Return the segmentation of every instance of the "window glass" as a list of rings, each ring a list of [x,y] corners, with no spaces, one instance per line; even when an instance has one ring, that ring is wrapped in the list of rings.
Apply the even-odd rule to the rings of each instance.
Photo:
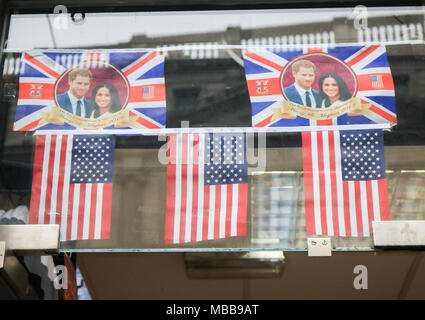
[[[148,49],[164,54],[166,119],[162,134],[182,127],[182,121],[187,121],[190,128],[246,128],[252,133],[253,113],[243,57],[244,49],[289,48],[295,51],[308,47],[334,48],[340,46],[384,45],[394,84],[397,125],[384,129],[385,158],[390,217],[394,220],[423,220],[425,209],[425,128],[423,122],[425,118],[423,83],[425,79],[424,48],[424,7],[382,7],[368,8],[359,6],[355,8],[171,12],[88,13],[74,16],[49,14],[12,14],[4,53],[2,78],[3,90],[0,94],[3,112],[1,167],[1,203],[3,223],[19,210],[27,214],[31,205],[36,137],[32,131],[13,131],[18,101],[22,53],[37,49],[76,52],[80,50],[114,50],[118,52],[135,52]],[[158,156],[167,139],[160,135],[116,135],[111,200],[110,237],[102,240],[74,240],[61,242],[62,250],[170,250],[181,249],[234,250],[307,249],[306,220],[302,137],[300,132],[291,132],[286,128],[269,129],[253,134],[254,143],[248,146],[248,179],[246,225],[246,235],[218,239],[171,244],[165,243],[167,200],[167,164],[161,163]],[[350,237],[332,236],[332,246],[346,250],[361,248],[371,250],[371,237]],[[228,221],[215,218],[216,225]]]

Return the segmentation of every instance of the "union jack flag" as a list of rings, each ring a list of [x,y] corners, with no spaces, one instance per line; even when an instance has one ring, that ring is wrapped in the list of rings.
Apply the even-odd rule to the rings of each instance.
[[[331,48],[308,48],[301,50],[269,49],[264,49],[260,51],[248,50],[243,51],[245,72],[252,106],[252,127],[280,127],[330,125],[367,124],[396,123],[396,112],[394,86],[391,72],[386,53],[385,45],[369,45],[367,46],[338,46]],[[355,96],[361,99],[362,104],[370,103],[370,114],[350,116],[344,114],[329,120],[312,120],[298,116],[294,119],[273,119],[273,109],[280,107],[284,98],[281,87],[281,76],[286,67],[293,59],[298,58],[302,55],[317,52],[326,53],[351,70],[357,79],[357,88]],[[268,81],[268,92],[258,92],[258,81]],[[316,75],[315,83],[316,87],[320,75]]]
[[[94,52],[88,51],[70,52],[44,51],[34,50],[23,53],[19,83],[19,96],[13,130],[18,131],[51,130],[73,130],[77,128],[69,124],[60,125],[40,122],[43,113],[48,113],[56,106],[55,97],[55,86],[66,71],[76,66],[83,65],[94,67],[109,64],[121,74],[124,81],[128,83],[129,91],[127,100],[122,107],[130,111],[130,116],[136,116],[134,125],[139,129],[157,129],[165,127],[166,119],[166,105],[164,71],[164,56],[156,51],[133,52],[99,51]],[[149,85],[150,92],[147,97],[144,90]],[[106,75],[104,79],[96,79],[100,82],[108,82]],[[103,129],[116,129],[113,125]],[[92,80],[90,91],[95,85]]]

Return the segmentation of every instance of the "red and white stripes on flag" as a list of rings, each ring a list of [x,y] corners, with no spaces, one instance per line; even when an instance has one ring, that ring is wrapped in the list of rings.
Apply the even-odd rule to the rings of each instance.
[[[74,135],[37,135],[36,140],[33,174],[32,189],[29,224],[60,224],[60,241],[95,239],[108,239],[110,235],[112,192],[112,182],[102,183],[71,183],[73,160],[73,146],[76,142]]]
[[[240,183],[208,185],[205,179],[206,161],[205,157],[206,139],[207,134],[199,133],[182,133],[169,135],[168,139],[167,196],[165,226],[165,244],[174,244],[224,238],[235,236],[246,236],[247,197],[248,183]]]
[[[364,157],[361,143],[367,143],[365,132],[361,138],[354,135],[355,142],[354,146],[347,144],[344,139],[350,139],[350,136],[345,137],[344,131],[302,132],[304,175],[305,213],[307,234],[350,237],[366,237],[371,235],[371,221],[390,220],[387,186],[387,181],[385,177],[385,161],[383,157],[383,144],[379,151],[376,145],[372,151],[364,150]],[[352,168],[357,164],[359,168]],[[383,178],[374,179],[378,176]],[[373,143],[378,143],[373,139]]]

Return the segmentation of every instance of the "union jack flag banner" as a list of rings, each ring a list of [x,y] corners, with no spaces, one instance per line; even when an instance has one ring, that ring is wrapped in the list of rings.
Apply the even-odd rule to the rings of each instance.
[[[112,200],[114,153],[115,140],[113,135],[38,135],[36,137],[29,224],[60,224],[60,241],[94,239],[110,239],[110,233]]]
[[[245,71],[252,109],[252,127],[285,127],[335,125],[351,125],[396,124],[396,110],[393,80],[384,45],[368,45],[366,46],[338,46],[331,48],[308,48],[301,50],[279,49],[244,50],[243,54]]]
[[[164,56],[156,51],[125,52],[107,51],[40,51],[35,50],[23,52],[19,82],[19,94],[13,130],[17,131],[62,130],[156,129],[164,128],[166,121],[166,102],[164,72]]]
[[[371,235],[371,221],[390,220],[382,128],[374,130],[354,130],[302,132],[303,154],[305,205],[305,211],[307,234],[352,237],[366,237]]]
[[[248,192],[248,167],[246,153],[246,138],[244,134],[223,134],[203,133],[195,134],[181,133],[168,136],[167,196],[165,231],[165,244],[173,244],[217,239],[246,235],[246,223]]]

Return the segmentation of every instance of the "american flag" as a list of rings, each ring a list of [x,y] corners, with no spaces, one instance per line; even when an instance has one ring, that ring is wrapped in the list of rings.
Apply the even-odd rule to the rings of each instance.
[[[143,87],[142,89],[143,93],[143,97],[144,99],[148,99],[149,100],[154,98],[154,87],[148,86],[147,87]]]
[[[112,50],[59,52],[52,50],[32,50],[22,54],[21,67],[19,79],[19,94],[15,117],[13,131],[55,130],[73,130],[78,129],[69,124],[60,125],[40,122],[42,118],[42,113],[48,113],[56,106],[55,95],[56,85],[66,72],[75,67],[87,67],[92,66],[94,71],[101,66],[110,66],[119,72],[128,84],[129,92],[127,101],[122,107],[130,111],[130,116],[137,116],[134,129],[157,129],[164,128],[166,123],[166,103],[164,69],[164,55],[154,51],[126,52],[117,52]],[[98,77],[93,79],[90,92],[98,82],[108,82],[108,79]],[[150,86],[150,92],[147,97],[143,88]],[[118,129],[112,126],[104,129]]]
[[[371,84],[373,88],[383,88],[384,86],[383,80],[382,79],[382,75],[373,75],[375,76],[370,76]]]
[[[366,124],[387,123],[397,123],[394,85],[385,47],[381,45],[351,46],[338,45],[331,48],[311,48],[307,47],[302,50],[285,49],[268,49],[254,50],[248,49],[243,51],[244,66],[248,89],[250,97],[252,110],[252,127],[286,127],[301,126]],[[370,114],[354,116],[342,115],[336,118],[327,120],[312,120],[298,116],[294,119],[273,119],[273,109],[279,108],[285,99],[282,93],[281,84],[282,73],[293,60],[304,56],[308,54],[322,54],[330,56],[351,71],[355,75],[358,84],[355,96],[361,99],[362,104],[371,103]],[[258,88],[260,81],[268,81],[267,92]],[[322,74],[316,74],[316,84]],[[378,81],[374,82],[371,77],[375,77]],[[327,70],[325,65],[322,69]]]
[[[246,226],[248,183],[246,152],[246,138],[244,134],[181,133],[170,135],[168,139],[167,196],[165,230],[165,244],[190,242],[223,238],[246,235]]]
[[[114,149],[115,141],[113,136],[97,135],[37,135],[36,140],[32,187],[32,191],[29,220],[30,224],[60,224],[60,241],[92,239],[109,239],[110,232],[113,178]]]
[[[330,131],[302,132],[304,176],[305,211],[307,234],[353,237],[365,237],[371,235],[371,221],[390,220],[386,177],[383,138],[382,130],[350,130],[345,131]]]

